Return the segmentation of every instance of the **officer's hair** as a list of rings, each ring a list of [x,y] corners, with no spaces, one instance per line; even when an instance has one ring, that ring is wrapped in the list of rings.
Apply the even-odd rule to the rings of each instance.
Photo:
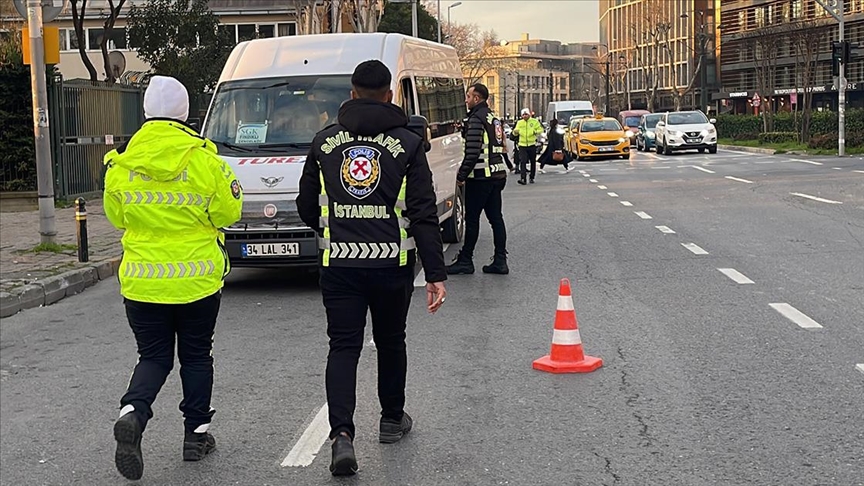
[[[474,93],[480,96],[481,100],[485,101],[488,100],[489,94],[489,90],[484,84],[480,83],[476,83],[471,86],[471,89],[473,89]]]
[[[390,85],[392,78],[390,71],[383,63],[377,60],[370,60],[359,64],[355,69],[351,79],[352,85],[359,98],[384,99],[390,89]]]

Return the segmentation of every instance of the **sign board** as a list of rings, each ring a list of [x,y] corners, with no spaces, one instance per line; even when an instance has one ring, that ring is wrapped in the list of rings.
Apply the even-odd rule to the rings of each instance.
[[[43,22],[50,22],[56,19],[67,6],[68,0],[41,0],[43,18]],[[28,20],[27,9],[27,0],[14,0],[14,4],[17,11],[23,19]]]
[[[752,105],[755,107],[759,107],[761,103],[761,99],[758,93],[754,93],[752,100]]]
[[[797,93],[790,93],[789,98],[790,96],[790,104],[797,104]]]
[[[60,41],[59,28],[55,27],[43,27],[43,35],[44,61],[46,65],[60,64]],[[29,35],[29,29],[25,26],[22,30],[22,51],[24,64],[30,65],[31,61]]]

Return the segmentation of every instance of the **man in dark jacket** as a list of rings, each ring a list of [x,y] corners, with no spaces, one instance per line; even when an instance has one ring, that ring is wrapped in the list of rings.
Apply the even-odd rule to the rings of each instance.
[[[353,475],[358,468],[353,446],[355,427],[353,420],[356,398],[356,370],[362,348],[367,309],[371,310],[374,339],[378,354],[378,395],[382,409],[379,433],[380,443],[395,443],[412,428],[412,419],[404,410],[407,361],[405,338],[406,323],[413,287],[413,273],[418,251],[426,276],[427,310],[434,314],[444,302],[446,273],[434,189],[422,138],[407,128],[408,120],[403,111],[392,103],[391,75],[387,67],[379,61],[368,61],[358,65],[352,77],[352,98],[340,108],[337,123],[316,134],[306,161],[296,201],[300,217],[309,227],[318,229],[320,246],[320,285],[327,316],[330,349],[326,372],[326,386],[333,454],[330,470],[333,475]]]
[[[449,274],[470,274],[474,273],[473,254],[479,235],[480,214],[484,212],[492,227],[495,251],[492,263],[482,268],[483,273],[508,274],[506,243],[506,229],[502,212],[502,192],[506,184],[507,167],[505,163],[506,149],[503,124],[494,114],[487,104],[489,93],[485,85],[478,83],[469,88],[466,95],[466,104],[469,110],[467,121],[463,129],[463,135],[465,150],[463,161],[457,175],[457,184],[465,187],[466,223],[465,241],[454,263],[446,268]]]

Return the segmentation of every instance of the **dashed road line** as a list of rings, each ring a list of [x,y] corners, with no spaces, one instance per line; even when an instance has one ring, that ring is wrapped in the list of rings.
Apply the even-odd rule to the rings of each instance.
[[[731,176],[725,176],[725,178],[731,180],[745,183],[750,184],[754,183],[753,182],[749,180],[739,178]]]
[[[864,174],[864,170],[853,170],[853,172]]]
[[[823,327],[812,319],[787,303],[771,303],[770,306],[782,315],[800,327],[806,329],[820,329]]]
[[[856,369],[861,372],[864,373],[864,363],[860,363],[862,364],[856,364]]]
[[[598,189],[605,190],[607,189],[607,186],[603,185],[597,185]]]
[[[653,166],[649,168],[652,169],[669,169],[672,167],[666,166]]]
[[[581,174],[583,175],[583,177],[589,178],[592,176],[589,174],[585,173]]]
[[[311,423],[303,433],[298,441],[290,451],[281,464],[282,467],[304,467],[308,466],[312,463],[329,436],[329,425],[328,416],[329,410],[326,402],[318,411]]]
[[[705,250],[694,243],[681,243],[681,245],[693,253],[697,255],[707,255],[710,253]]]
[[[815,161],[800,159],[788,159],[789,161],[794,162],[806,163],[808,164],[820,166],[825,164]]]
[[[844,204],[841,202],[822,198],[806,194],[800,193],[789,193],[792,195],[812,200],[825,203],[832,204]]]
[[[615,172],[619,171],[619,169],[613,168],[602,168],[598,170],[602,172]]]
[[[615,198],[619,197],[617,193],[613,192],[607,192],[607,196],[608,195],[611,197]]]
[[[655,226],[655,228],[665,234],[675,234],[676,232],[670,228],[666,226]]]
[[[636,214],[636,215],[643,219],[653,219],[651,216],[644,212],[640,211],[633,212]]]
[[[592,179],[594,178],[590,179],[589,178],[589,182],[593,183],[597,183],[600,182],[596,179]]]
[[[698,170],[703,171],[703,172],[712,174],[716,173],[716,172],[702,167],[693,165],[694,166],[684,166],[687,167],[691,167]]]
[[[843,168],[839,167],[833,167],[834,170],[843,170]]]
[[[750,279],[741,273],[734,269],[730,268],[718,268],[719,271],[734,281],[739,284],[754,284],[754,281]]]
[[[631,207],[634,205],[631,202],[627,201],[620,201],[621,204],[626,207]]]

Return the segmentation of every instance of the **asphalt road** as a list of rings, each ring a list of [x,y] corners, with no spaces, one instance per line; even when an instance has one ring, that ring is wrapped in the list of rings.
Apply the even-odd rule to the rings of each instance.
[[[367,345],[360,365],[356,447],[361,470],[355,478],[337,480],[329,476],[330,445],[322,443],[323,370],[327,351],[323,311],[314,276],[276,271],[234,270],[227,284],[215,342],[216,374],[214,431],[219,450],[199,464],[181,462],[180,384],[175,370],[154,407],[155,415],[144,437],[145,485],[308,485],[331,484],[404,485],[786,485],[864,485],[864,161],[857,158],[797,158],[721,151],[717,154],[636,155],[629,161],[579,162],[569,174],[553,167],[525,188],[511,180],[505,193],[511,276],[452,276],[446,307],[433,317],[423,312],[420,288],[410,317],[408,409],[416,428],[397,445],[378,445],[374,344]],[[0,482],[11,485],[126,484],[113,467],[112,423],[136,357],[116,284],[106,282],[75,297],[3,320],[0,339]],[[549,352],[560,278],[570,278],[585,351],[604,360],[602,369],[585,375],[552,375],[532,370],[531,361]],[[476,265],[492,254],[491,233],[483,226]]]

